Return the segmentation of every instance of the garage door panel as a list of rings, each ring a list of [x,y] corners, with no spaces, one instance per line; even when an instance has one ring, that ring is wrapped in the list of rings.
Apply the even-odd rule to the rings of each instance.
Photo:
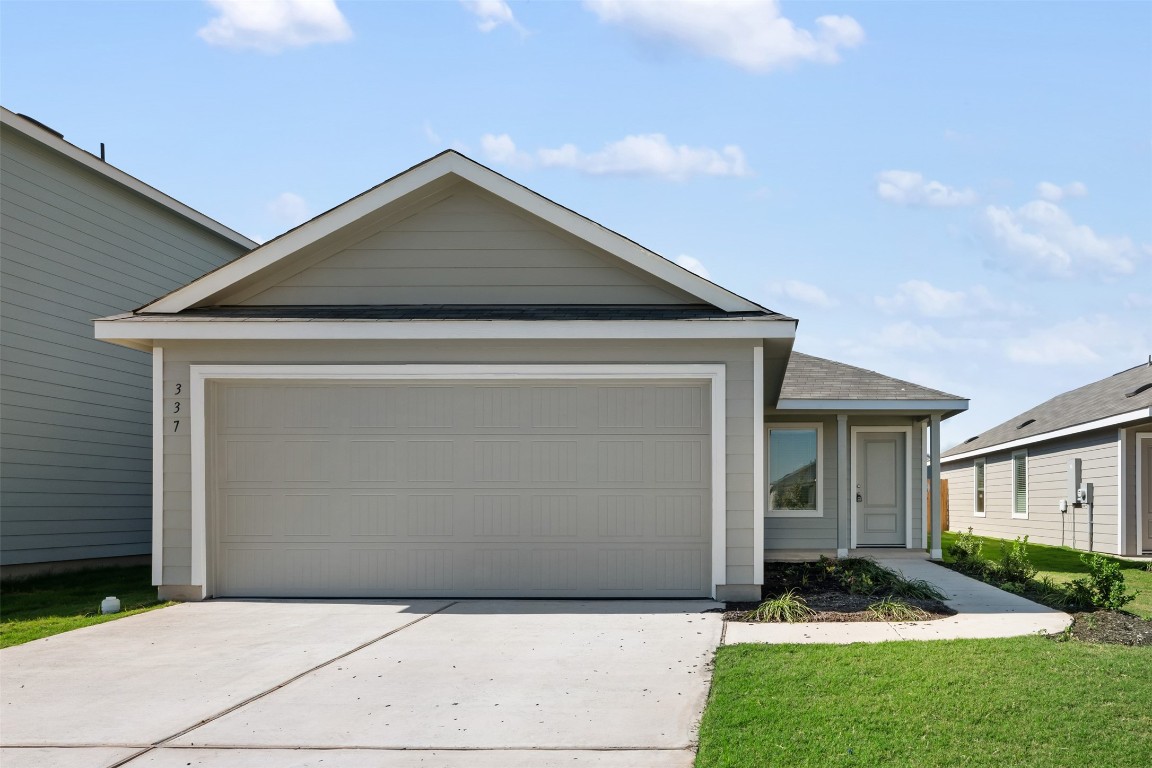
[[[335,382],[301,387],[297,382],[241,382],[215,387],[211,449],[214,594],[260,596],[703,596],[709,592],[711,513],[708,387],[702,382],[386,382]],[[277,415],[277,409],[303,409],[304,415]]]

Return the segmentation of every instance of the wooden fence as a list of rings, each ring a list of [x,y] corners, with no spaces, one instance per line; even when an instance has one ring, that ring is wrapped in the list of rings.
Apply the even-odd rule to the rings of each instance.
[[[949,504],[948,479],[941,479],[941,530],[945,531],[949,530]],[[926,493],[924,508],[925,508],[925,529],[931,532],[931,489],[930,486]]]

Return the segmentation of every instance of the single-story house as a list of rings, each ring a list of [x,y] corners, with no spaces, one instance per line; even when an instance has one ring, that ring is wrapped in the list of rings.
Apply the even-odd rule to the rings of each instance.
[[[943,453],[943,476],[948,482],[951,529],[972,529],[977,534],[1009,539],[1025,535],[1033,542],[1129,556],[1152,552],[1152,356],[1148,362],[1055,397]]]
[[[0,459],[0,574],[3,578],[42,571],[148,561],[152,537],[151,356],[136,349],[112,347],[92,338],[91,319],[135,307],[249,251],[256,243],[64,140],[61,135],[33,120],[0,107],[0,324],[0,431],[3,443]]]
[[[926,425],[933,426],[931,455],[938,458],[938,422],[968,407],[961,398],[792,351],[797,322],[736,295],[452,150],[427,160],[137,311],[96,320],[96,337],[153,354],[155,369],[157,530],[163,532],[155,565],[161,595],[182,600],[216,596],[363,596],[678,597],[759,598],[765,556],[804,551],[842,552],[861,547],[925,548],[922,472]],[[779,480],[814,462],[815,492],[800,498],[777,487]],[[939,525],[930,549],[939,556]]]

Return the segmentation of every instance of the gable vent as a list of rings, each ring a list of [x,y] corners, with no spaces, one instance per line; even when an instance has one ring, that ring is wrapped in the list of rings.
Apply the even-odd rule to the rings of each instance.
[[[978,439],[980,435],[975,436],[971,437],[964,441],[964,445],[972,442]]]
[[[1135,396],[1139,394],[1152,388],[1152,382],[1148,382],[1139,386],[1124,395],[1129,398]]]
[[[1021,429],[1035,422],[1035,419],[1028,419],[1017,426],[1017,429]]]

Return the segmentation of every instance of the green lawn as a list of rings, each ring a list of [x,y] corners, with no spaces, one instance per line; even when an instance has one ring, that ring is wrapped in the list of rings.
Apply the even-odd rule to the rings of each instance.
[[[1145,768],[1152,753],[1152,649],[1053,641],[1039,636],[998,640],[967,640],[847,645],[741,645],[722,647],[717,653],[710,700],[701,723],[697,767],[804,766],[1001,766]]]
[[[113,620],[171,604],[158,601],[148,565],[136,567],[98,569],[9,581],[0,585],[0,649],[81,627]],[[100,615],[100,603],[107,595],[120,598],[124,610],[116,614]]]
[[[1080,560],[1081,552],[1073,549],[1029,543],[1028,550],[1030,560],[1038,569],[1038,577],[1049,576],[1059,582],[1067,582],[1087,574],[1088,568]],[[1146,619],[1152,619],[1152,571],[1145,570],[1145,564],[1112,558],[1121,565],[1129,590],[1139,592],[1134,601],[1125,606],[1125,610]],[[1001,560],[1004,546],[1013,542],[987,537],[978,537],[983,542],[982,557],[997,562]],[[958,534],[954,532],[944,532],[942,536],[945,562],[954,560],[947,551]]]

